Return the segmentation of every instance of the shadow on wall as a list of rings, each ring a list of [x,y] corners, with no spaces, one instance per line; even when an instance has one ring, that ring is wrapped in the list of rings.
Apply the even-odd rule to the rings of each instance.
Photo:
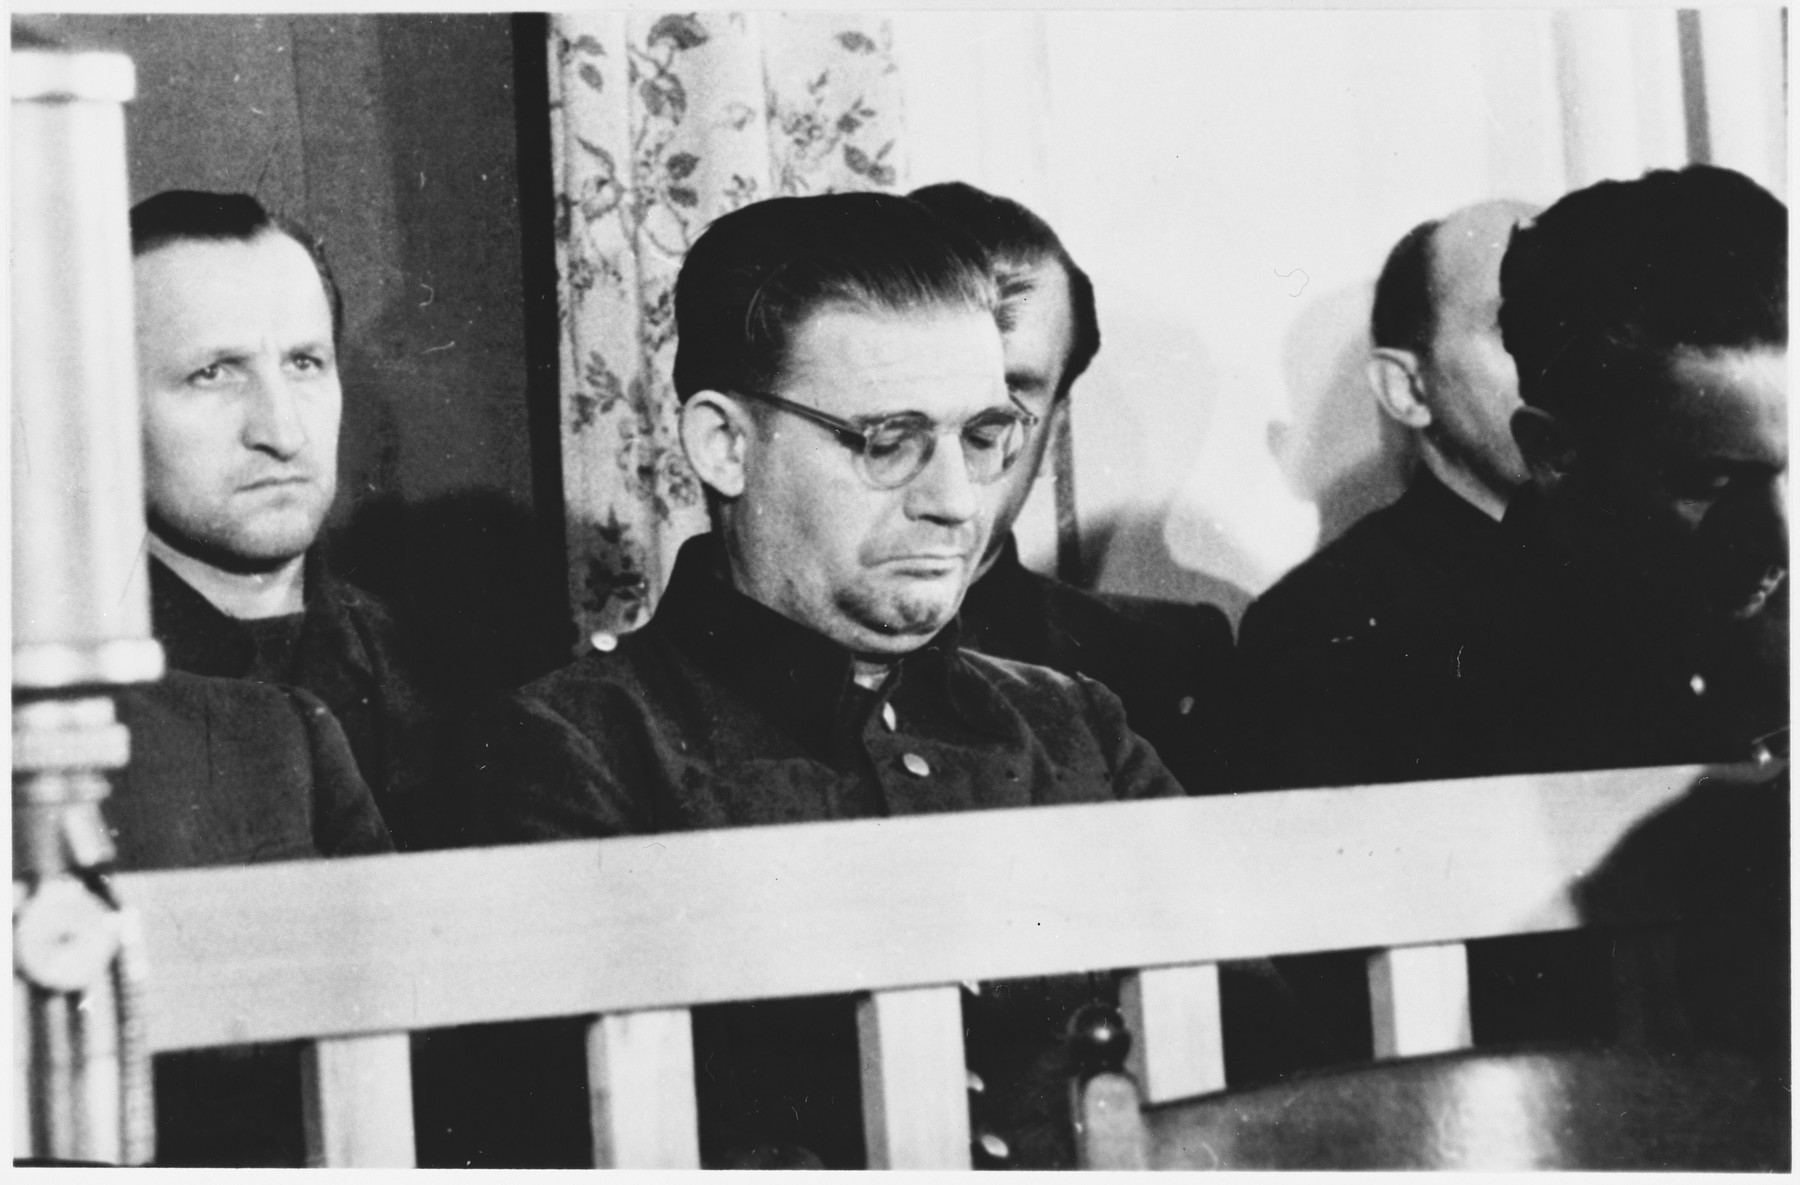
[[[365,501],[327,544],[334,573],[384,598],[401,626],[419,645],[424,676],[458,707],[491,691],[515,687],[568,663],[574,638],[559,584],[544,581],[539,574],[546,545],[527,506],[492,488],[459,491],[411,505],[392,495]]]
[[[1292,419],[1269,426],[1269,447],[1295,495],[1319,506],[1321,548],[1363,516],[1396,500],[1405,487],[1417,455],[1412,435],[1378,410],[1364,375],[1371,345],[1368,327],[1373,283],[1329,293],[1310,303],[1295,321],[1284,342],[1283,361]]]
[[[1155,506],[1126,507],[1084,525],[1082,587],[1186,603],[1203,603],[1216,606],[1228,615],[1234,630],[1254,597],[1249,591],[1221,577],[1182,564],[1169,550],[1166,531],[1170,502]],[[1211,532],[1204,545],[1209,555],[1233,547],[1223,532]]]
[[[1077,432],[1099,432],[1103,438],[1078,442],[1077,491],[1084,490],[1084,466],[1096,466],[1105,474],[1130,474],[1134,493],[1145,479],[1144,459],[1131,450],[1151,447],[1146,437],[1154,437],[1154,454],[1184,467],[1202,456],[1209,435],[1217,430],[1221,382],[1203,337],[1188,323],[1155,315],[1156,301],[1124,292],[1117,304],[1133,312],[1107,324],[1101,370],[1077,389]],[[1165,530],[1177,494],[1165,491],[1157,501],[1127,501],[1084,513],[1081,520],[1081,565],[1075,582],[1084,588],[1185,603],[1208,603],[1223,609],[1235,622],[1251,598],[1245,589],[1213,572],[1234,570],[1235,548],[1220,532],[1194,550],[1201,563],[1184,562],[1169,549]],[[1174,474],[1176,491],[1186,475]]]

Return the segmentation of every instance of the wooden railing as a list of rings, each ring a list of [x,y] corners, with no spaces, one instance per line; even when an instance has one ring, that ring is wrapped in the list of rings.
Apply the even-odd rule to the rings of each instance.
[[[157,1051],[305,1037],[308,1140],[317,1164],[411,1165],[413,1158],[407,1031],[512,1019],[591,1014],[587,1051],[596,1155],[603,1166],[678,1167],[698,1164],[689,1007],[723,1001],[861,991],[865,1126],[874,1167],[967,1167],[969,1138],[958,982],[1128,967],[1126,1010],[1139,1039],[1133,1067],[1151,1102],[1223,1085],[1216,963],[1261,955],[1368,947],[1378,1055],[1435,1051],[1469,1043],[1465,939],[1571,928],[1581,923],[1573,892],[1630,830],[1687,792],[1704,771],[1680,767],[767,827],[120,877],[121,894],[142,913],[150,970],[148,1036]]]

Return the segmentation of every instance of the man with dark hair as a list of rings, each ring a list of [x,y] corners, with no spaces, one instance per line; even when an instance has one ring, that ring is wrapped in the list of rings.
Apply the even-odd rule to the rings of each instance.
[[[336,490],[338,431],[342,400],[337,364],[343,317],[341,297],[320,247],[304,230],[243,195],[170,190],[139,203],[131,212],[154,630],[173,669],[208,676],[292,685],[319,696],[339,721],[389,827],[402,846],[418,846],[434,825],[423,800],[432,749],[425,699],[390,615],[372,596],[328,576],[313,549]]]
[[[1069,394],[1101,345],[1092,285],[1050,226],[1022,204],[957,181],[922,187],[910,196],[969,234],[987,253],[999,284],[1007,384],[1013,399],[1037,418],[1020,461],[989,488],[996,505],[993,539],[960,613],[964,645],[986,653],[1094,678],[1121,697],[1131,729],[1146,738],[1191,795],[1227,789],[1225,714],[1233,649],[1229,619],[1213,606],[1186,606],[1127,596],[1089,593],[1024,568],[1011,531],[1038,476],[1048,443],[1069,414]]]
[[[1491,768],[1564,769],[1746,759],[1785,753],[1787,724],[1786,337],[1787,214],[1784,204],[1746,178],[1727,170],[1696,166],[1596,185],[1568,196],[1514,236],[1501,273],[1505,344],[1517,361],[1524,406],[1512,426],[1532,478],[1505,523],[1524,559],[1517,581],[1494,585],[1498,630],[1471,654],[1470,676],[1492,715],[1480,714]]]
[[[1407,780],[1452,774],[1465,756],[1437,717],[1448,705],[1435,688],[1454,679],[1467,628],[1458,592],[1469,569],[1485,565],[1504,544],[1498,520],[1525,471],[1508,426],[1519,401],[1516,373],[1500,339],[1498,274],[1509,231],[1535,208],[1513,201],[1488,201],[1415,227],[1393,248],[1377,282],[1371,320],[1373,344],[1366,375],[1380,409],[1412,434],[1420,465],[1399,501],[1368,516],[1284,577],[1253,604],[1241,626],[1239,659],[1245,682],[1243,738],[1251,780],[1259,786],[1296,787]]]
[[[1706,778],[1609,861],[1587,904],[1603,912],[1608,895],[1636,904],[1653,895],[1677,928],[1646,938],[1624,910],[1624,928],[1587,955],[1550,963],[1542,1014],[1566,1013],[1568,997],[1609,998],[1590,986],[1613,964],[1633,990],[1591,1010],[1590,1033],[1641,1044],[1720,1047],[1757,1059],[1776,1084],[1789,1079],[1790,930],[1788,833],[1787,211],[1783,203],[1741,174],[1705,165],[1597,184],[1566,196],[1513,236],[1501,269],[1501,324],[1525,404],[1511,422],[1532,481],[1510,504],[1504,525],[1517,555],[1472,582],[1488,627],[1471,639],[1463,667],[1470,772],[1488,773],[1741,762],[1761,771],[1760,785]]]
[[[675,291],[679,344],[674,370],[684,450],[709,495],[714,532],[685,543],[653,619],[607,653],[594,653],[502,700],[471,722],[467,763],[487,840],[505,842],[1134,798],[1181,792],[1148,745],[1128,729],[1118,699],[1094,681],[973,653],[959,645],[955,614],[990,540],[994,509],[987,490],[1019,461],[1032,417],[1007,396],[993,281],[979,247],[908,198],[864,193],[773,199],[719,217],[687,253]],[[695,1014],[702,1157],[706,1164],[859,1166],[864,1159],[855,1017],[849,998],[699,1008]],[[1069,1008],[1091,997],[1085,981],[1059,994],[1055,985],[999,985],[1019,1000],[1010,1029],[989,1043],[978,1028],[968,1039],[974,1071],[1001,1093],[1035,1056],[1059,1049]],[[987,1154],[1014,1164],[1068,1157],[1066,1082],[1051,1072],[1034,1086],[1045,1122],[1030,1131],[988,1132]]]

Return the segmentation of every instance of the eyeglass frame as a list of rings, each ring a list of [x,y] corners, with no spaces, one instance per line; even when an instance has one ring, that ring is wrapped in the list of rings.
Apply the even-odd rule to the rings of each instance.
[[[734,393],[805,418],[829,430],[855,455],[866,459],[873,442],[872,435],[893,420],[916,415],[929,421],[922,413],[901,412],[881,417],[864,427],[822,411],[768,392],[745,389]],[[915,479],[930,463],[935,454],[937,438],[952,426],[938,423],[917,470],[899,482],[886,486],[874,482],[865,471],[858,471],[865,481],[876,489],[899,489]],[[1041,422],[1041,418],[1024,407],[1009,392],[1008,399],[1015,414],[1014,419],[1028,433]],[[1025,450],[1021,441],[1021,447],[992,478],[979,480],[970,475],[970,480],[982,485],[991,484],[1007,474]],[[958,431],[970,421],[983,413],[979,412],[956,425]]]

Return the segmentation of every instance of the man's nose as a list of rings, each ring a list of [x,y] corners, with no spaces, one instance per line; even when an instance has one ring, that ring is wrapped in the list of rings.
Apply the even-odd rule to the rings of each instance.
[[[259,368],[253,371],[245,391],[244,443],[250,448],[284,460],[293,459],[307,444],[306,426],[300,412],[300,397],[287,377],[277,368]]]
[[[908,513],[910,517],[950,524],[961,524],[973,518],[979,509],[978,489],[970,478],[960,435],[948,434],[940,439],[928,463],[906,488]]]

